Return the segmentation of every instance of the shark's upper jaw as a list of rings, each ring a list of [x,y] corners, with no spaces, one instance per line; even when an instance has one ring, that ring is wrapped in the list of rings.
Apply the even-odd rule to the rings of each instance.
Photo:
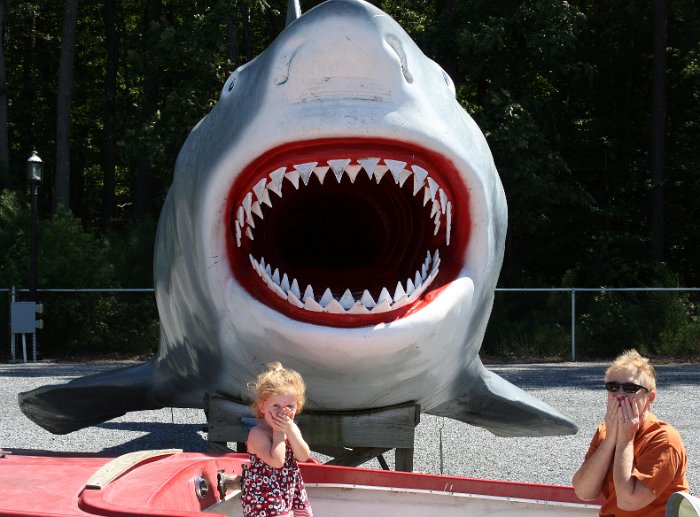
[[[233,274],[254,298],[295,319],[329,326],[358,326],[393,321],[423,307],[455,276],[461,267],[469,230],[467,190],[449,161],[427,150],[390,140],[329,139],[310,142],[298,142],[268,151],[238,175],[230,191],[227,215],[227,245]]]

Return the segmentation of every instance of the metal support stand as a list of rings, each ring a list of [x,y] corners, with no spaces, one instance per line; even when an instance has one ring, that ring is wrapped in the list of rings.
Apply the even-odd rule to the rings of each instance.
[[[15,364],[16,360],[16,354],[15,337],[14,333],[10,332],[10,347],[11,363]],[[10,293],[10,307],[15,302],[16,292],[15,286],[12,286]]]

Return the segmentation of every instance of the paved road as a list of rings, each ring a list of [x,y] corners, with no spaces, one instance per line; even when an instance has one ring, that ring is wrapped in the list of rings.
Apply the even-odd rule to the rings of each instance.
[[[414,467],[416,471],[462,476],[563,485],[569,485],[573,474],[582,460],[594,430],[603,416],[605,395],[602,388],[603,364],[569,363],[563,364],[511,365],[491,365],[490,369],[573,418],[579,425],[579,433],[573,436],[537,438],[499,438],[484,430],[451,420],[425,415],[417,428]],[[136,450],[177,447],[190,451],[206,451],[205,417],[201,410],[176,408],[132,413],[101,425],[62,436],[52,435],[24,417],[17,406],[17,393],[43,385],[64,382],[72,378],[114,368],[122,364],[0,364],[0,448],[119,454]],[[655,411],[659,417],[674,424],[683,437],[689,456],[688,476],[692,492],[700,495],[700,431],[696,422],[700,411],[700,365],[659,365],[657,369],[659,380]],[[363,466],[379,468],[378,462],[374,460]],[[393,464],[393,455],[387,453],[388,464]]]

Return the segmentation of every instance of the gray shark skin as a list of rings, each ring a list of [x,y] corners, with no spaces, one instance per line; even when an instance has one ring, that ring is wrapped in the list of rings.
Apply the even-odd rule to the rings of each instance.
[[[230,75],[213,110],[192,130],[177,159],[173,181],[162,210],[155,245],[154,274],[161,329],[160,349],[151,362],[20,394],[20,408],[30,418],[53,433],[65,433],[136,410],[166,407],[202,407],[204,393],[219,393],[237,400],[246,400],[246,385],[273,359],[299,371],[307,382],[307,409],[322,411],[363,410],[416,401],[426,413],[454,418],[509,437],[575,434],[576,423],[485,368],[478,355],[490,314],[502,261],[507,222],[507,207],[503,189],[484,135],[456,100],[453,82],[438,65],[426,57],[397,23],[379,9],[362,0],[330,0],[289,21],[288,26],[262,54]]]

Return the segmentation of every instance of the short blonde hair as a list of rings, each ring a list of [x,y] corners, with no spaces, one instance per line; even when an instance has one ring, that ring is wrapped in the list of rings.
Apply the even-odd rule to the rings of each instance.
[[[300,413],[305,403],[305,384],[300,374],[294,370],[284,368],[280,362],[273,362],[266,365],[268,369],[259,375],[255,382],[248,383],[248,388],[253,400],[252,406],[255,412],[257,418],[264,418],[259,409],[259,405],[264,402],[272,395],[291,393],[295,395],[297,406],[297,412]]]
[[[606,371],[605,378],[607,380],[611,373],[619,371],[627,371],[634,370],[641,374],[641,382],[647,390],[651,392],[656,390],[656,373],[653,366],[648,359],[640,355],[638,351],[634,349],[630,349],[625,351],[614,360]]]

